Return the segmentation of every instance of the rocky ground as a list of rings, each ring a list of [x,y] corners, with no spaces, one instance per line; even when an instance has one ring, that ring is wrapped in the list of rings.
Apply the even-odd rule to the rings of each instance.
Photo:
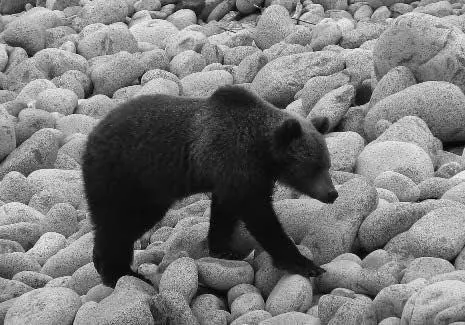
[[[307,324],[422,325],[465,324],[465,106],[465,1],[331,0],[207,0],[205,8],[197,13],[188,9],[175,10],[174,0],[0,0],[0,9],[0,149],[0,324],[233,324]],[[80,171],[81,157],[87,134],[102,117],[122,101],[140,94],[161,93],[190,96],[209,96],[218,86],[235,83],[251,88],[273,104],[304,117],[328,116],[332,130],[326,137],[332,160],[332,175],[341,197],[329,206],[277,184],[274,206],[286,230],[304,253],[322,265],[328,271],[318,279],[286,274],[272,267],[269,255],[258,248],[243,261],[228,261],[209,258],[205,243],[208,227],[210,201],[207,193],[187,198],[171,209],[162,223],[135,243],[134,268],[153,282],[153,286],[132,277],[122,277],[114,289],[103,286],[91,260],[93,236],[83,192]],[[245,230],[239,229],[235,237],[237,249],[247,254],[256,246]],[[169,265],[161,275],[157,270],[159,264]],[[203,1],[184,1],[196,5]]]

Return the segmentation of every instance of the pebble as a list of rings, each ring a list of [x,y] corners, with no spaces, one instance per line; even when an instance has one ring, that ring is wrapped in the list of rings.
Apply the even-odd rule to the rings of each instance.
[[[372,107],[381,100],[387,97],[411,86],[416,84],[416,80],[411,70],[405,66],[396,66],[390,70],[379,80],[374,89],[369,102],[369,107]]]
[[[22,222],[29,222],[34,223],[38,222],[43,221],[44,215],[32,208],[24,204],[17,202],[13,202],[4,204],[0,208],[0,225],[5,225],[17,223]]]
[[[91,60],[90,77],[94,86],[94,94],[102,94],[110,97],[119,89],[131,85],[134,80],[142,76],[144,72],[144,67],[134,54],[124,51],[111,55],[97,57]]]
[[[312,39],[310,45],[313,49],[318,51],[322,50],[325,46],[338,44],[342,36],[342,31],[339,25],[333,19],[327,18],[328,19],[323,19],[318,22],[315,26],[312,32]]]
[[[83,6],[82,11],[79,16],[74,19],[73,24],[75,28],[79,30],[88,25],[95,23],[110,24],[123,21],[129,12],[129,8],[127,3],[123,0],[112,0],[108,1],[100,0],[88,2]]]
[[[36,261],[23,252],[14,252],[0,255],[0,276],[7,279],[11,279],[16,274],[22,271],[40,271],[41,267]]]
[[[164,94],[174,96],[180,96],[180,91],[179,87],[177,83],[173,81],[161,78],[156,78],[158,79],[153,79],[149,81],[143,86],[138,90],[135,96],[147,95]]]
[[[376,143],[386,141],[398,141],[412,143],[417,145],[423,149],[427,153],[428,153],[433,162],[435,163],[439,154],[441,145],[439,139],[435,138],[428,127],[428,125],[420,118],[416,116],[405,116],[393,123],[388,125],[387,129],[385,130],[380,129],[379,132],[383,132],[371,143]]]
[[[41,271],[43,273],[51,276],[55,278],[62,276],[70,276],[81,267],[92,261],[93,239],[93,233],[89,233],[84,235],[66,247],[62,249],[48,259],[44,264]]]
[[[36,99],[36,109],[40,109],[49,112],[57,112],[64,115],[68,115],[72,114],[77,106],[78,102],[78,96],[72,91],[67,89],[55,88],[56,89],[51,88],[43,91],[39,93]]]
[[[308,52],[289,55],[280,57],[268,62],[257,74],[253,80],[251,85],[253,89],[266,100],[279,107],[284,107],[291,103],[296,92],[301,89],[310,78],[321,75],[330,75],[344,70],[344,61],[338,54],[330,51],[320,51],[318,52]]]
[[[96,119],[100,119],[104,117],[108,113],[115,108],[115,103],[112,99],[105,95],[97,94],[87,99],[83,99],[78,101],[77,106],[75,113],[80,114],[86,115],[92,117]]]
[[[227,290],[238,284],[245,283],[251,284],[253,281],[254,273],[252,268],[249,263],[243,261],[225,260],[208,257],[204,257],[197,260],[196,262],[199,274],[199,281],[216,290]]]
[[[231,325],[237,325],[254,324],[258,324],[267,319],[272,318],[272,315],[268,312],[264,310],[252,310],[240,316],[233,321],[232,320]]]
[[[21,282],[20,281],[12,280],[5,279],[0,277],[0,292],[2,293],[0,296],[0,303],[14,298],[19,297],[29,291],[33,290],[33,288],[28,285]]]
[[[408,231],[407,238],[408,249],[411,254],[416,257],[427,256],[439,257],[447,260],[451,260],[459,254],[465,244],[465,235],[458,230],[465,225],[465,208],[444,207],[433,210],[414,223]],[[397,243],[391,241],[391,249],[395,249]]]
[[[17,252],[24,252],[24,248],[17,242],[11,240],[5,239],[0,239],[0,254],[10,253]]]
[[[25,141],[17,148],[5,159],[0,164],[0,179],[2,178],[11,171],[16,171],[21,173],[26,176],[36,170],[44,168],[51,168],[56,158],[59,144],[56,130],[48,128],[44,128],[34,133],[30,138]]]
[[[431,277],[442,274],[446,274],[455,270],[454,266],[446,260],[438,258],[432,257],[421,257],[413,260],[407,267],[404,271],[404,274],[401,281],[402,284],[407,284],[414,280],[419,279],[424,279],[429,280]]]
[[[388,190],[395,194],[399,201],[404,202],[414,202],[418,200],[420,196],[420,190],[418,186],[411,179],[406,176],[402,174],[391,171],[386,171],[381,173],[376,177],[374,181],[374,185],[378,188],[383,188]]]
[[[424,279],[420,278],[407,284],[395,284],[385,288],[380,291],[373,301],[373,305],[379,322],[387,318],[392,317],[401,318],[404,307],[408,299],[416,292],[428,285],[428,282]]]
[[[81,300],[77,293],[68,288],[42,288],[35,289],[23,295],[14,301],[13,305],[9,309],[5,317],[5,324],[15,325],[32,323],[40,325],[57,323],[64,324],[71,324],[77,312],[81,305]]]
[[[426,123],[435,137],[439,138],[442,141],[463,141],[465,135],[461,132],[457,132],[458,125],[464,120],[465,112],[462,107],[465,102],[465,97],[460,88],[451,83],[443,81],[425,81],[425,82],[408,87],[381,100],[368,112],[365,121],[365,130],[370,139],[375,139],[377,123],[381,120],[386,120],[393,123],[402,117],[410,115],[414,115],[423,119]],[[432,111],[427,109],[432,106],[439,107],[443,113],[438,115],[436,110]],[[387,113],[389,110],[389,117]]]
[[[255,293],[259,294],[260,293],[259,289],[254,286],[250,284],[243,283],[235,286],[228,290],[227,295],[227,300],[229,307],[234,301],[234,300],[244,294],[251,293]]]
[[[355,94],[355,88],[351,85],[345,85],[330,91],[321,98],[315,105],[307,117],[307,119],[311,119],[315,117],[327,117],[329,122],[329,130],[333,130],[339,123],[348,110],[354,98]]]
[[[300,312],[292,311],[272,317],[273,318],[268,318],[260,322],[260,325],[269,325],[290,324],[298,324],[313,325],[317,325],[321,324],[319,318]]]
[[[73,134],[80,133],[86,135],[90,133],[98,122],[95,118],[85,115],[81,114],[70,114],[72,115],[63,116],[58,119],[56,123],[56,129],[62,131],[65,137]]]
[[[12,277],[12,280],[14,280],[22,282],[30,286],[35,289],[43,287],[51,280],[53,279],[53,278],[47,275],[40,273],[36,271],[21,271],[17,273]]]
[[[154,20],[149,20],[138,23],[130,27],[130,31],[138,42],[147,42],[152,44],[159,48],[165,48],[166,44],[167,38],[178,33],[179,31],[177,27],[170,22],[165,20],[159,19],[152,19]]]
[[[170,36],[166,40],[165,48],[167,56],[171,60],[177,55],[185,51],[191,51],[200,52],[200,51],[207,40],[206,34],[196,31],[188,30],[183,30]]]
[[[40,224],[36,223],[24,222],[19,222],[17,223],[1,226],[0,227],[0,238],[10,240],[17,242],[26,250],[32,247],[37,241],[44,232],[43,228]]]
[[[277,283],[267,299],[265,309],[273,316],[292,311],[304,312],[308,310],[311,306],[313,294],[312,286],[310,280],[299,275],[293,274],[295,275],[285,275]]]
[[[187,302],[182,294],[176,291],[166,291],[165,293],[156,295],[152,298],[151,305],[151,310],[155,310],[154,314],[160,317],[160,319],[155,319],[155,321],[162,321],[169,322],[173,324],[199,324]]]
[[[194,73],[202,71],[206,64],[206,60],[202,56],[202,55],[192,50],[187,50],[181,52],[175,56],[173,58],[170,63],[170,71],[181,79],[184,77],[189,76]]]
[[[252,292],[253,293],[246,293],[238,297],[234,300],[230,306],[231,316],[232,319],[235,319],[251,311],[256,310],[265,310],[265,302],[261,294]]]
[[[51,113],[41,109],[31,108],[23,108],[19,113],[18,118],[18,122],[15,127],[16,137],[16,141],[17,145],[22,144],[26,140],[30,138],[34,133],[41,129],[46,128],[55,128],[56,122],[52,114]]]
[[[333,204],[323,206],[320,210],[315,213],[315,222],[302,240],[301,245],[307,246],[313,254],[315,261],[320,264],[328,263],[339,255],[350,251],[362,222],[376,207],[378,203],[378,197],[376,189],[365,178],[355,178],[346,182],[338,189],[339,197]]]
[[[196,263],[192,258],[186,257],[182,257],[172,262],[162,274],[159,285],[159,291],[162,295],[163,292],[172,290],[177,291],[183,294],[187,302],[190,302],[198,290],[198,286],[199,276]]]
[[[101,280],[100,276],[94,266],[93,261],[84,265],[75,271],[71,276],[69,283],[69,287],[81,296],[86,295],[90,289],[97,285],[101,284]]]
[[[431,159],[423,149],[416,145],[411,143],[396,141],[382,141],[384,142],[375,143],[367,145],[357,158],[355,172],[364,176],[374,181],[378,175],[385,171],[396,171],[410,178],[416,183],[418,183],[428,178],[433,177],[434,173],[434,168]]]
[[[23,87],[16,98],[16,101],[22,102],[28,105],[32,101],[36,100],[37,96],[43,91],[49,89],[55,89],[56,87],[51,81],[44,79],[35,79]]]
[[[184,96],[201,97],[207,97],[211,95],[219,87],[225,85],[232,85],[234,80],[233,76],[228,72],[224,70],[212,70],[214,71],[199,72],[195,72],[189,75],[182,78],[181,81]]]
[[[306,199],[284,199],[274,203],[274,209],[287,234],[296,242],[301,242],[307,232],[307,228],[311,226],[315,221],[315,214],[324,204],[317,200],[304,198]],[[301,225],[307,225],[304,227]]]
[[[410,296],[406,303],[402,314],[401,323],[420,324],[433,324],[434,320],[440,312],[456,305],[463,303],[465,286],[465,283],[457,280],[445,280],[447,281],[437,282],[429,285]]]
[[[212,294],[201,294],[196,297],[192,302],[192,311],[194,315],[198,318],[202,317],[207,313],[212,311],[216,311],[225,310],[226,306],[222,298]]]
[[[325,140],[331,157],[331,170],[352,172],[354,171],[357,158],[362,151],[365,145],[365,140],[358,133],[349,131],[350,132],[332,132],[325,136]]]
[[[27,21],[26,19],[17,19],[7,25],[7,27],[3,33],[3,38],[8,45],[15,47],[21,47],[25,49],[30,56],[45,48],[46,36],[44,27],[38,24],[31,21]]]
[[[84,296],[83,303],[89,302],[90,301],[97,302],[97,303],[109,296],[113,291],[114,289],[110,287],[108,287],[102,284],[98,284],[88,290],[86,295]]]
[[[262,15],[257,23],[257,28],[254,34],[254,40],[259,49],[266,49],[283,40],[287,36],[292,33],[294,26],[293,22],[290,17],[288,11],[284,7],[277,5],[271,5],[263,11]]]
[[[197,23],[197,18],[195,12],[189,9],[181,9],[177,11],[168,16],[166,20],[172,23],[180,30],[184,29],[184,28]]]
[[[0,161],[7,157],[16,147],[16,143],[15,124],[8,114],[5,114],[0,111],[0,140],[1,138],[0,147]]]
[[[73,206],[68,203],[58,203],[53,205],[42,222],[44,226],[48,231],[53,232],[59,233],[67,237],[68,237],[75,233],[78,229],[77,211]]]
[[[133,34],[131,33],[126,25],[121,23],[115,23],[108,26],[99,24],[99,28],[94,28],[90,33],[85,30],[96,24],[89,25],[81,31],[82,39],[80,39],[77,45],[77,53],[81,55],[88,60],[98,56],[115,54],[121,51],[125,51],[131,53],[138,52],[138,44]]]
[[[441,197],[442,199],[446,199],[458,202],[465,205],[465,197],[464,192],[465,186],[465,182],[461,182],[447,190]]]

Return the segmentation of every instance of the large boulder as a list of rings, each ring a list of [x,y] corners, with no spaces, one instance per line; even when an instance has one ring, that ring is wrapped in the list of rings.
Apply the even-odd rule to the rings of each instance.
[[[373,55],[376,78],[380,79],[391,69],[399,65],[403,65],[411,69],[418,82],[433,80],[441,80],[453,83],[465,91],[465,67],[464,63],[465,57],[465,34],[459,29],[446,23],[437,17],[422,13],[408,13],[397,18],[394,22],[379,38],[375,46]]]
[[[320,51],[318,52],[306,52],[280,57],[268,63],[258,72],[251,85],[254,90],[262,97],[273,104],[280,107],[284,107],[291,103],[297,91],[301,90],[305,84],[310,78],[321,75],[330,75],[343,70],[345,66],[344,60],[337,53],[330,51]]]
[[[414,85],[389,96],[381,100],[369,110],[365,118],[365,131],[370,141],[376,138],[380,130],[386,122],[393,123],[406,116],[418,116],[427,124],[433,135],[444,142],[465,141],[465,96],[459,87],[451,83],[443,81],[429,81]]]

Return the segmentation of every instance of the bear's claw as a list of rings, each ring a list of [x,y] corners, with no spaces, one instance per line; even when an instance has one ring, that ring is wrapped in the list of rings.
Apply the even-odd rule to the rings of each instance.
[[[321,275],[327,271],[317,265],[312,261],[304,257],[298,259],[298,261],[274,262],[274,265],[279,269],[295,274],[299,274],[305,277],[316,277]]]
[[[210,256],[216,258],[230,260],[242,260],[243,258],[236,253],[230,250],[225,250],[223,251],[210,251]]]

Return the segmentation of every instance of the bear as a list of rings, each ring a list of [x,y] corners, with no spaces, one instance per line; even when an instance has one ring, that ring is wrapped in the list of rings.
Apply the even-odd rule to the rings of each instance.
[[[242,220],[250,233],[271,256],[277,268],[306,276],[319,276],[324,270],[302,255],[290,237],[286,234],[273,209],[272,194],[276,180],[325,203],[333,203],[338,196],[329,173],[330,157],[323,135],[329,128],[328,118],[315,118],[311,121],[277,108],[243,86],[229,85],[220,87],[208,97],[189,97],[160,94],[133,97],[108,113],[89,134],[83,154],[82,170],[85,193],[94,230],[93,262],[105,285],[113,287],[122,275],[140,276],[131,270],[134,242],[159,222],[174,202],[195,193],[211,193],[211,214],[207,242],[211,257],[238,259],[230,245],[231,237],[238,221]]]

